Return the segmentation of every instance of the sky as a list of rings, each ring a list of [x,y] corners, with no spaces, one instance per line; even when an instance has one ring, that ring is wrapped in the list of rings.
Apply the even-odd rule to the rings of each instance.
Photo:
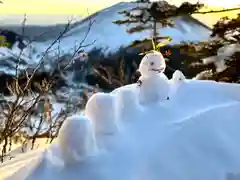
[[[25,13],[28,15],[28,21],[34,23],[40,23],[46,21],[47,18],[50,24],[52,22],[56,22],[67,21],[71,15],[75,15],[76,18],[79,18],[81,16],[85,16],[92,13],[110,6],[121,1],[119,0],[2,0],[4,4],[0,4],[0,22],[4,22],[1,20],[5,20],[5,22],[11,22],[15,20],[18,21],[22,18]],[[240,4],[236,2],[239,0],[199,0],[202,2],[211,6],[232,7]],[[184,0],[168,0],[174,4],[180,4]],[[128,0],[121,0],[126,1]]]
[[[90,12],[105,8],[105,7],[110,6],[121,1],[117,0],[1,0],[4,2],[0,7],[0,12],[3,13],[15,13],[42,14],[87,14],[88,8]]]
[[[20,13],[21,14],[25,13],[30,14],[81,14],[85,15],[89,12],[91,12],[99,10],[112,5],[121,1],[118,0],[2,0],[4,4],[0,4],[0,13],[16,14]],[[237,3],[238,0],[201,0],[202,2],[207,3],[213,6],[223,6],[223,7],[236,5],[240,3]],[[174,3],[178,3],[182,1],[183,0],[169,0]],[[125,1],[127,0],[122,0]],[[190,0],[193,1],[195,0]]]

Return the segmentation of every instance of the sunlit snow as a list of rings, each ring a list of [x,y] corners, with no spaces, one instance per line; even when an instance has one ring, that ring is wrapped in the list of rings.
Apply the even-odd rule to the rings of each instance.
[[[5,162],[0,167],[0,174],[4,174],[8,169],[8,179],[15,180],[20,178],[31,180],[71,179],[100,180],[157,180],[161,179],[168,180],[226,180],[230,176],[237,176],[240,172],[240,120],[238,115],[240,108],[240,85],[210,81],[185,79],[184,75],[178,70],[168,84],[170,89],[179,83],[178,89],[169,95],[169,100],[154,99],[149,103],[141,103],[139,91],[142,87],[137,84],[133,84],[121,87],[110,93],[97,93],[90,98],[86,107],[85,117],[81,115],[76,115],[67,119],[62,128],[58,138],[63,140],[62,143],[56,142],[44,151],[40,151],[31,156],[27,154],[19,160]],[[97,146],[99,132],[108,132],[108,138],[101,138],[102,142],[106,141],[111,144],[111,148],[103,145],[97,152],[93,147]],[[17,169],[15,164],[23,162],[22,166]],[[15,167],[13,172],[9,173],[12,167]],[[152,75],[157,79],[159,74]],[[63,166],[61,162],[69,162]],[[120,130],[111,127],[121,127]],[[65,154],[68,158],[62,158]],[[162,87],[158,86],[160,92]],[[147,87],[151,89],[156,87]]]

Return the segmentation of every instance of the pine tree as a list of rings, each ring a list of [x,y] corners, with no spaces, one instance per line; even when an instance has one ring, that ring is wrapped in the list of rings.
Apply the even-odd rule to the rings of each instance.
[[[204,4],[198,2],[198,3],[193,4],[189,2],[184,2],[178,7],[172,5],[165,1],[150,2],[150,0],[138,0],[132,3],[137,3],[136,7],[119,12],[121,14],[126,18],[112,22],[119,25],[125,24],[126,25],[132,25],[133,27],[127,29],[127,32],[130,34],[147,30],[152,30],[152,38],[154,42],[165,39],[170,37],[161,37],[158,33],[157,28],[157,24],[159,24],[163,27],[172,26],[174,25],[174,21],[172,19],[178,16],[197,14],[219,13],[229,11],[236,10],[240,9],[238,6],[237,8],[225,9],[210,11],[200,11],[204,6]],[[152,44],[151,39],[146,39],[142,40],[138,40],[132,43],[129,47],[134,47],[145,44]]]
[[[193,72],[197,75],[198,79],[209,79],[218,81],[235,82],[240,83],[240,14],[235,18],[231,19],[226,17],[221,18],[213,27],[211,35],[213,39],[209,41],[197,43],[198,44],[191,43],[187,43],[179,46],[183,53],[196,56],[196,61],[189,62],[185,62],[189,70]],[[225,60],[225,68],[221,71],[217,71],[215,65],[211,64],[205,64],[201,59],[209,57],[217,56],[220,48],[228,46],[229,45],[233,45],[235,53],[234,53],[229,57],[224,57],[224,52],[221,58]]]
[[[172,26],[175,24],[171,18],[183,15],[189,15],[195,12],[199,11],[199,9],[203,7],[203,4],[198,3],[194,4],[188,3],[190,2],[185,2],[179,7],[172,5],[165,1],[151,2],[147,0],[141,0],[134,2],[138,5],[137,6],[133,8],[119,12],[120,14],[124,15],[126,19],[114,21],[113,23],[121,25],[123,24],[127,24],[128,25],[133,24],[134,26],[126,30],[130,34],[147,30],[152,30],[153,32],[152,37],[155,43],[159,40],[168,38],[170,37],[160,37],[157,31],[157,24],[159,24],[163,27]],[[146,40],[142,40],[144,41],[139,41],[132,43],[136,45],[143,42],[146,42]]]

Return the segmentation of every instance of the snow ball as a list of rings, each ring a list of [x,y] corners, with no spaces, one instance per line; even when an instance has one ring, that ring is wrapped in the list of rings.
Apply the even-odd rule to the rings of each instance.
[[[160,73],[165,71],[166,67],[165,59],[164,58],[160,52],[155,51],[152,53],[146,54],[143,58],[139,66],[139,72],[140,72],[142,76],[149,76]]]
[[[96,134],[113,133],[117,130],[117,126],[115,121],[114,104],[114,95],[109,94],[100,92],[92,95],[89,99],[86,105],[85,111],[85,115],[92,121],[94,128]]]
[[[116,114],[117,122],[120,123],[124,120],[129,119],[127,118],[131,117],[131,113],[132,114],[138,113],[136,112],[139,108],[139,106],[137,97],[133,90],[129,89],[121,89],[120,91],[116,92],[116,104],[115,106],[116,110]]]
[[[61,150],[61,156],[64,162],[64,164],[71,164],[82,160],[89,156],[91,156],[95,154],[97,150],[91,121],[86,118],[83,116],[73,116],[68,118],[67,118],[63,124],[59,132],[58,139],[59,146]]]
[[[182,72],[178,70],[177,70],[173,73],[172,78],[173,82],[177,82],[185,80],[186,78]]]
[[[182,83],[185,82],[186,78],[182,72],[178,70],[177,70],[173,73],[172,78],[170,81],[171,83],[171,88],[170,95],[171,93],[170,97],[171,96],[175,95]]]

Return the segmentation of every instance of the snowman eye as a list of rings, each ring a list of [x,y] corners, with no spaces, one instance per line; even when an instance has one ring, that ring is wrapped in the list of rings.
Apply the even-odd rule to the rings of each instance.
[[[150,65],[153,66],[154,64],[154,62],[150,62]]]

